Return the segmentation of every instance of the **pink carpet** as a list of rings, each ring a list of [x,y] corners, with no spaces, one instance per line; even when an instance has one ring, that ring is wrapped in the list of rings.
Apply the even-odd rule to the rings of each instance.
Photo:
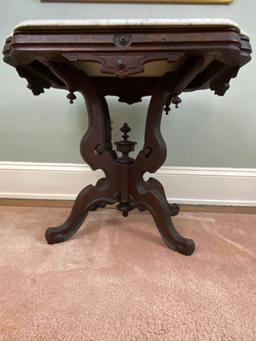
[[[140,213],[134,211],[127,219],[123,218],[116,210],[108,209],[90,213],[86,222],[72,240],[58,245],[47,245],[43,237],[45,228],[61,223],[68,213],[70,209],[55,208],[0,207],[0,341],[58,341],[103,340],[116,341],[159,340],[192,341],[222,340],[256,341],[256,215],[248,214],[182,212],[174,221],[179,231],[186,236],[195,240],[196,250],[193,256],[185,257],[166,248],[163,244],[151,217],[148,212]]]

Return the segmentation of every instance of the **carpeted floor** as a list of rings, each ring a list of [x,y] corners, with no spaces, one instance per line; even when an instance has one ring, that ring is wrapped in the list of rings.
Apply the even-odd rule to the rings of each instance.
[[[55,208],[0,207],[0,340],[9,341],[56,341],[105,340],[114,341],[167,340],[224,341],[231,340],[256,341],[256,215],[248,214],[185,212],[174,218],[177,229],[186,236],[195,240],[197,249],[192,257],[186,257],[171,251],[164,246],[152,219],[149,213],[132,212],[125,220],[116,210],[110,209],[100,210],[89,214],[86,222],[72,240],[62,244],[48,246],[44,239],[44,229],[62,222],[70,209]]]

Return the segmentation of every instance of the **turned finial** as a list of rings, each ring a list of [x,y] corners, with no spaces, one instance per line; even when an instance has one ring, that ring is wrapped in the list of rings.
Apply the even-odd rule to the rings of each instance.
[[[70,93],[69,91],[69,95],[68,93],[67,97],[72,105],[73,103],[76,98],[77,98],[72,90]]]
[[[128,134],[131,130],[127,123],[124,123],[120,130],[123,134],[122,136],[123,140],[121,141],[115,142],[115,144],[117,147],[117,151],[121,152],[122,153],[122,157],[118,159],[120,163],[128,163],[132,162],[132,160],[129,156],[129,153],[133,151],[135,151],[134,150],[136,143],[137,142],[130,141],[128,140],[129,136]]]
[[[176,109],[180,108],[179,107],[179,105],[182,101],[180,97],[176,95],[173,97],[168,97],[168,99],[166,101],[164,108],[165,114],[168,115],[171,110],[171,104],[174,104]]]
[[[123,141],[127,141],[129,137],[128,133],[132,130],[131,129],[128,125],[127,123],[124,123],[122,127],[121,126],[120,131],[123,133],[122,138],[125,140]]]
[[[180,97],[179,96],[175,96],[172,100],[172,103],[176,105],[175,106],[176,109],[179,108],[179,105],[182,101]]]

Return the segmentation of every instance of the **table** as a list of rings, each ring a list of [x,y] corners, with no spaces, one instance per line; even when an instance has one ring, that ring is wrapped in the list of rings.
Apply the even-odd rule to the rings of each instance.
[[[158,19],[156,20],[85,20],[31,21],[23,22],[15,28],[12,36],[7,39],[3,53],[5,62],[15,67],[20,77],[24,77],[28,82],[28,88],[36,95],[43,93],[45,89],[52,87],[69,90],[68,98],[71,103],[76,99],[75,92],[80,92],[85,98],[89,119],[89,127],[81,142],[80,148],[82,157],[93,170],[102,169],[106,175],[94,185],[89,185],[80,192],[66,221],[60,226],[47,229],[45,236],[49,244],[60,243],[70,238],[79,229],[89,212],[118,202],[117,208],[126,217],[130,211],[136,208],[150,211],[161,235],[168,247],[184,255],[191,255],[195,248],[194,242],[180,235],[173,225],[171,218],[179,213],[179,206],[167,202],[164,189],[160,182],[151,177],[146,181],[142,178],[145,172],[154,173],[162,166],[166,158],[166,145],[160,131],[160,124],[163,111],[168,114],[172,105],[179,106],[181,92],[209,89],[214,91],[216,95],[223,96],[229,87],[230,80],[235,77],[242,66],[250,61],[251,48],[248,36],[234,22],[224,19],[202,19],[180,20]],[[136,142],[129,140],[129,127],[126,122],[120,129],[123,134],[120,141],[115,142],[116,151],[112,145],[110,117],[106,100],[106,95],[117,96],[121,102],[131,104],[141,101],[142,96],[151,96],[147,116],[144,139],[144,146],[135,159],[128,154],[135,149]]]

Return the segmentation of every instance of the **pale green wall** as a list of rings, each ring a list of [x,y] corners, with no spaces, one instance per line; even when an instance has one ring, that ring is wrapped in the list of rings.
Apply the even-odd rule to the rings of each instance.
[[[224,98],[215,96],[208,91],[183,95],[183,103],[179,111],[175,111],[168,117],[163,118],[163,133],[168,144],[168,156],[167,165],[178,166],[246,167],[256,168],[256,119],[255,100],[256,96],[255,87],[256,63],[254,60],[241,70],[239,76],[232,82],[230,90]],[[0,161],[22,161],[65,162],[80,163],[79,142],[87,124],[86,116],[81,98],[71,106],[65,98],[65,91],[49,90],[43,95],[35,98],[26,87],[25,80],[19,78],[14,69],[0,61],[1,86],[0,91]],[[255,41],[256,25],[255,15],[256,11],[256,1],[250,0],[234,0],[233,4],[225,6],[217,5],[129,4],[86,4],[42,3],[38,0],[11,0],[5,1],[1,0],[0,27],[0,43],[2,47],[5,39],[12,31],[13,27],[21,21],[27,19],[100,18],[152,18],[225,17],[237,21],[251,37],[253,46]],[[114,98],[110,98],[110,106],[113,114],[114,128],[114,139],[120,138],[117,130],[124,121],[128,121],[133,129],[132,138],[141,142],[145,118],[145,111],[147,99],[142,103],[133,106],[117,103]]]

